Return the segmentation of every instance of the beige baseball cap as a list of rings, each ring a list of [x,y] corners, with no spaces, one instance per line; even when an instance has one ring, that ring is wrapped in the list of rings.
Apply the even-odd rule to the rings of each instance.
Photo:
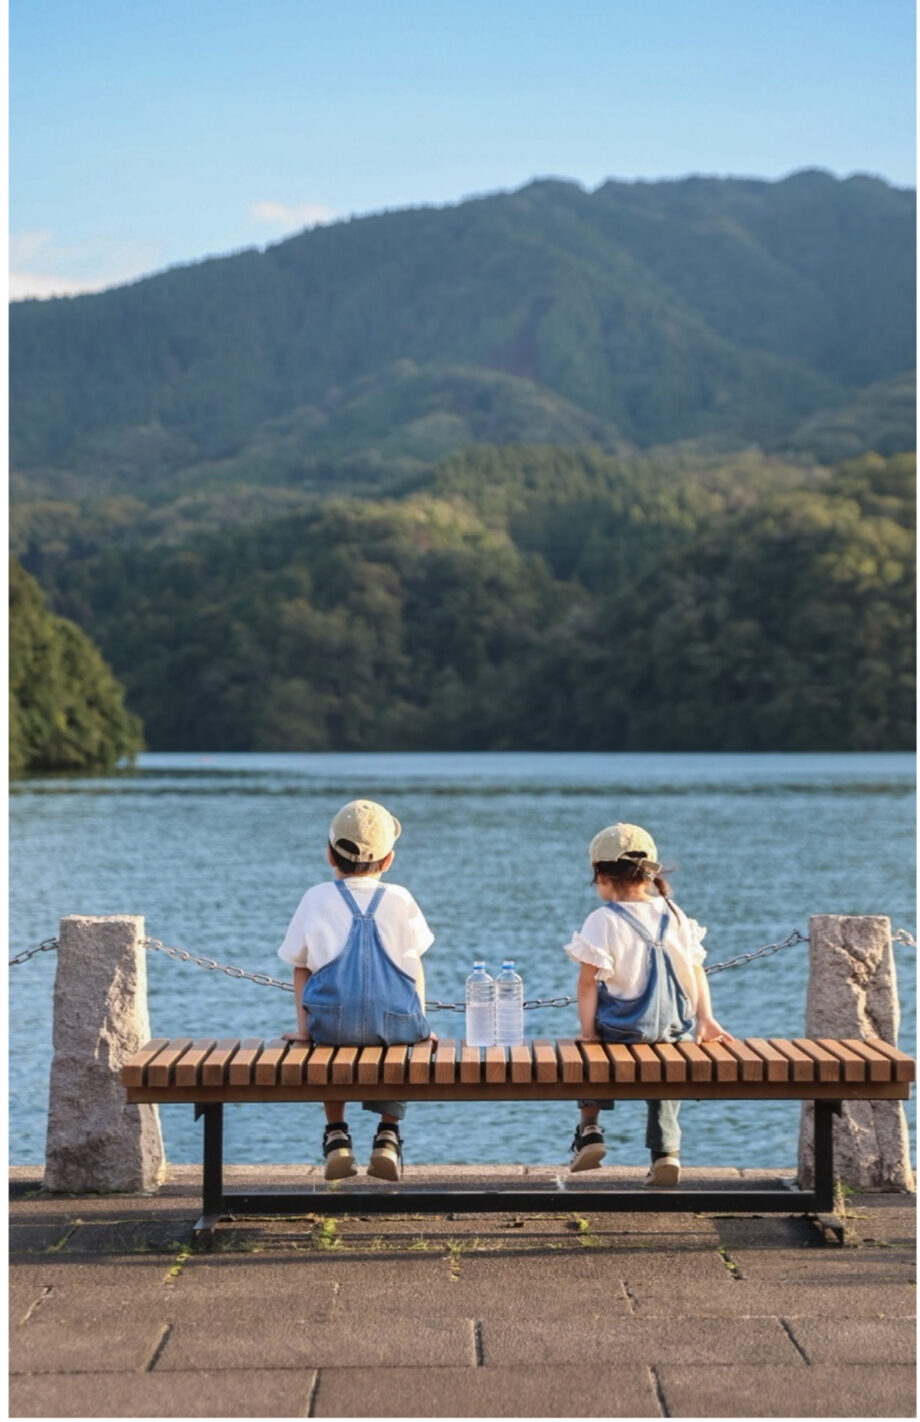
[[[625,823],[618,823],[602,830],[592,840],[589,847],[589,859],[592,865],[601,862],[615,862],[623,858],[633,859],[645,869],[655,874],[663,867],[657,860],[657,848],[651,836],[641,827]]]
[[[359,864],[375,862],[383,859],[390,853],[401,833],[401,823],[381,805],[370,800],[355,800],[342,807],[333,818],[329,834],[329,843],[342,857]]]

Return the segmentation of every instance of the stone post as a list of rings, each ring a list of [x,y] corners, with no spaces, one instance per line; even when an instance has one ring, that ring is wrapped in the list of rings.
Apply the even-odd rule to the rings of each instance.
[[[879,1038],[895,1046],[901,1021],[889,918],[882,916],[815,915],[810,919],[810,967],[806,1005],[806,1037]],[[905,1115],[901,1101],[844,1101],[842,1116],[834,1121],[834,1160],[836,1177],[853,1188],[908,1191],[914,1188]],[[804,1104],[799,1137],[799,1182],[803,1189],[813,1185],[813,1105]]]
[[[165,1160],[158,1112],[155,1105],[127,1105],[119,1074],[124,1059],[150,1039],[143,916],[124,915],[99,917],[69,916],[61,920],[54,998],[53,1048],[44,1186],[49,1191],[96,1191],[144,1192],[155,1189],[165,1177]]]

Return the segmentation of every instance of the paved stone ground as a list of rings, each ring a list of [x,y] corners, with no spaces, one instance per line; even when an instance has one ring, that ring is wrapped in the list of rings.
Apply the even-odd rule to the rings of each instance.
[[[189,1231],[200,1210],[198,1168],[175,1166],[158,1196],[42,1196],[40,1171],[21,1167],[11,1171],[11,1417],[915,1417],[915,1199],[884,1194],[849,1197],[846,1247],[827,1245],[815,1225],[799,1218],[677,1214],[416,1216],[262,1219],[222,1227],[216,1253],[190,1254]],[[407,1185],[439,1181],[451,1188],[552,1183],[555,1171],[408,1168]],[[227,1167],[226,1188],[308,1189],[310,1169]],[[685,1171],[685,1179],[698,1186],[742,1180],[739,1171]],[[614,1167],[591,1178],[635,1183],[636,1172]]]

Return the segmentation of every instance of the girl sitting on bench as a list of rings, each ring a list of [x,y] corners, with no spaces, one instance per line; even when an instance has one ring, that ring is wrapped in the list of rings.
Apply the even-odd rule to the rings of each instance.
[[[713,1017],[710,994],[703,967],[705,929],[682,913],[671,900],[653,839],[642,827],[620,823],[603,829],[588,846],[594,884],[604,906],[591,912],[564,950],[580,965],[577,993],[581,1040],[618,1043],[734,1040]],[[680,1182],[678,1101],[649,1100],[646,1144],[652,1159],[645,1185],[674,1186]],[[571,1171],[597,1168],[607,1151],[597,1113],[615,1103],[584,1099],[578,1103],[581,1112],[572,1147]]]

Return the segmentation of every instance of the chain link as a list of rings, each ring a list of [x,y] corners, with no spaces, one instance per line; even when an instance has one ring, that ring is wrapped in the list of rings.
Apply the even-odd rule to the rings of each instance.
[[[895,930],[892,934],[892,942],[908,945],[917,948],[917,942],[914,936],[906,929],[902,928]]]

